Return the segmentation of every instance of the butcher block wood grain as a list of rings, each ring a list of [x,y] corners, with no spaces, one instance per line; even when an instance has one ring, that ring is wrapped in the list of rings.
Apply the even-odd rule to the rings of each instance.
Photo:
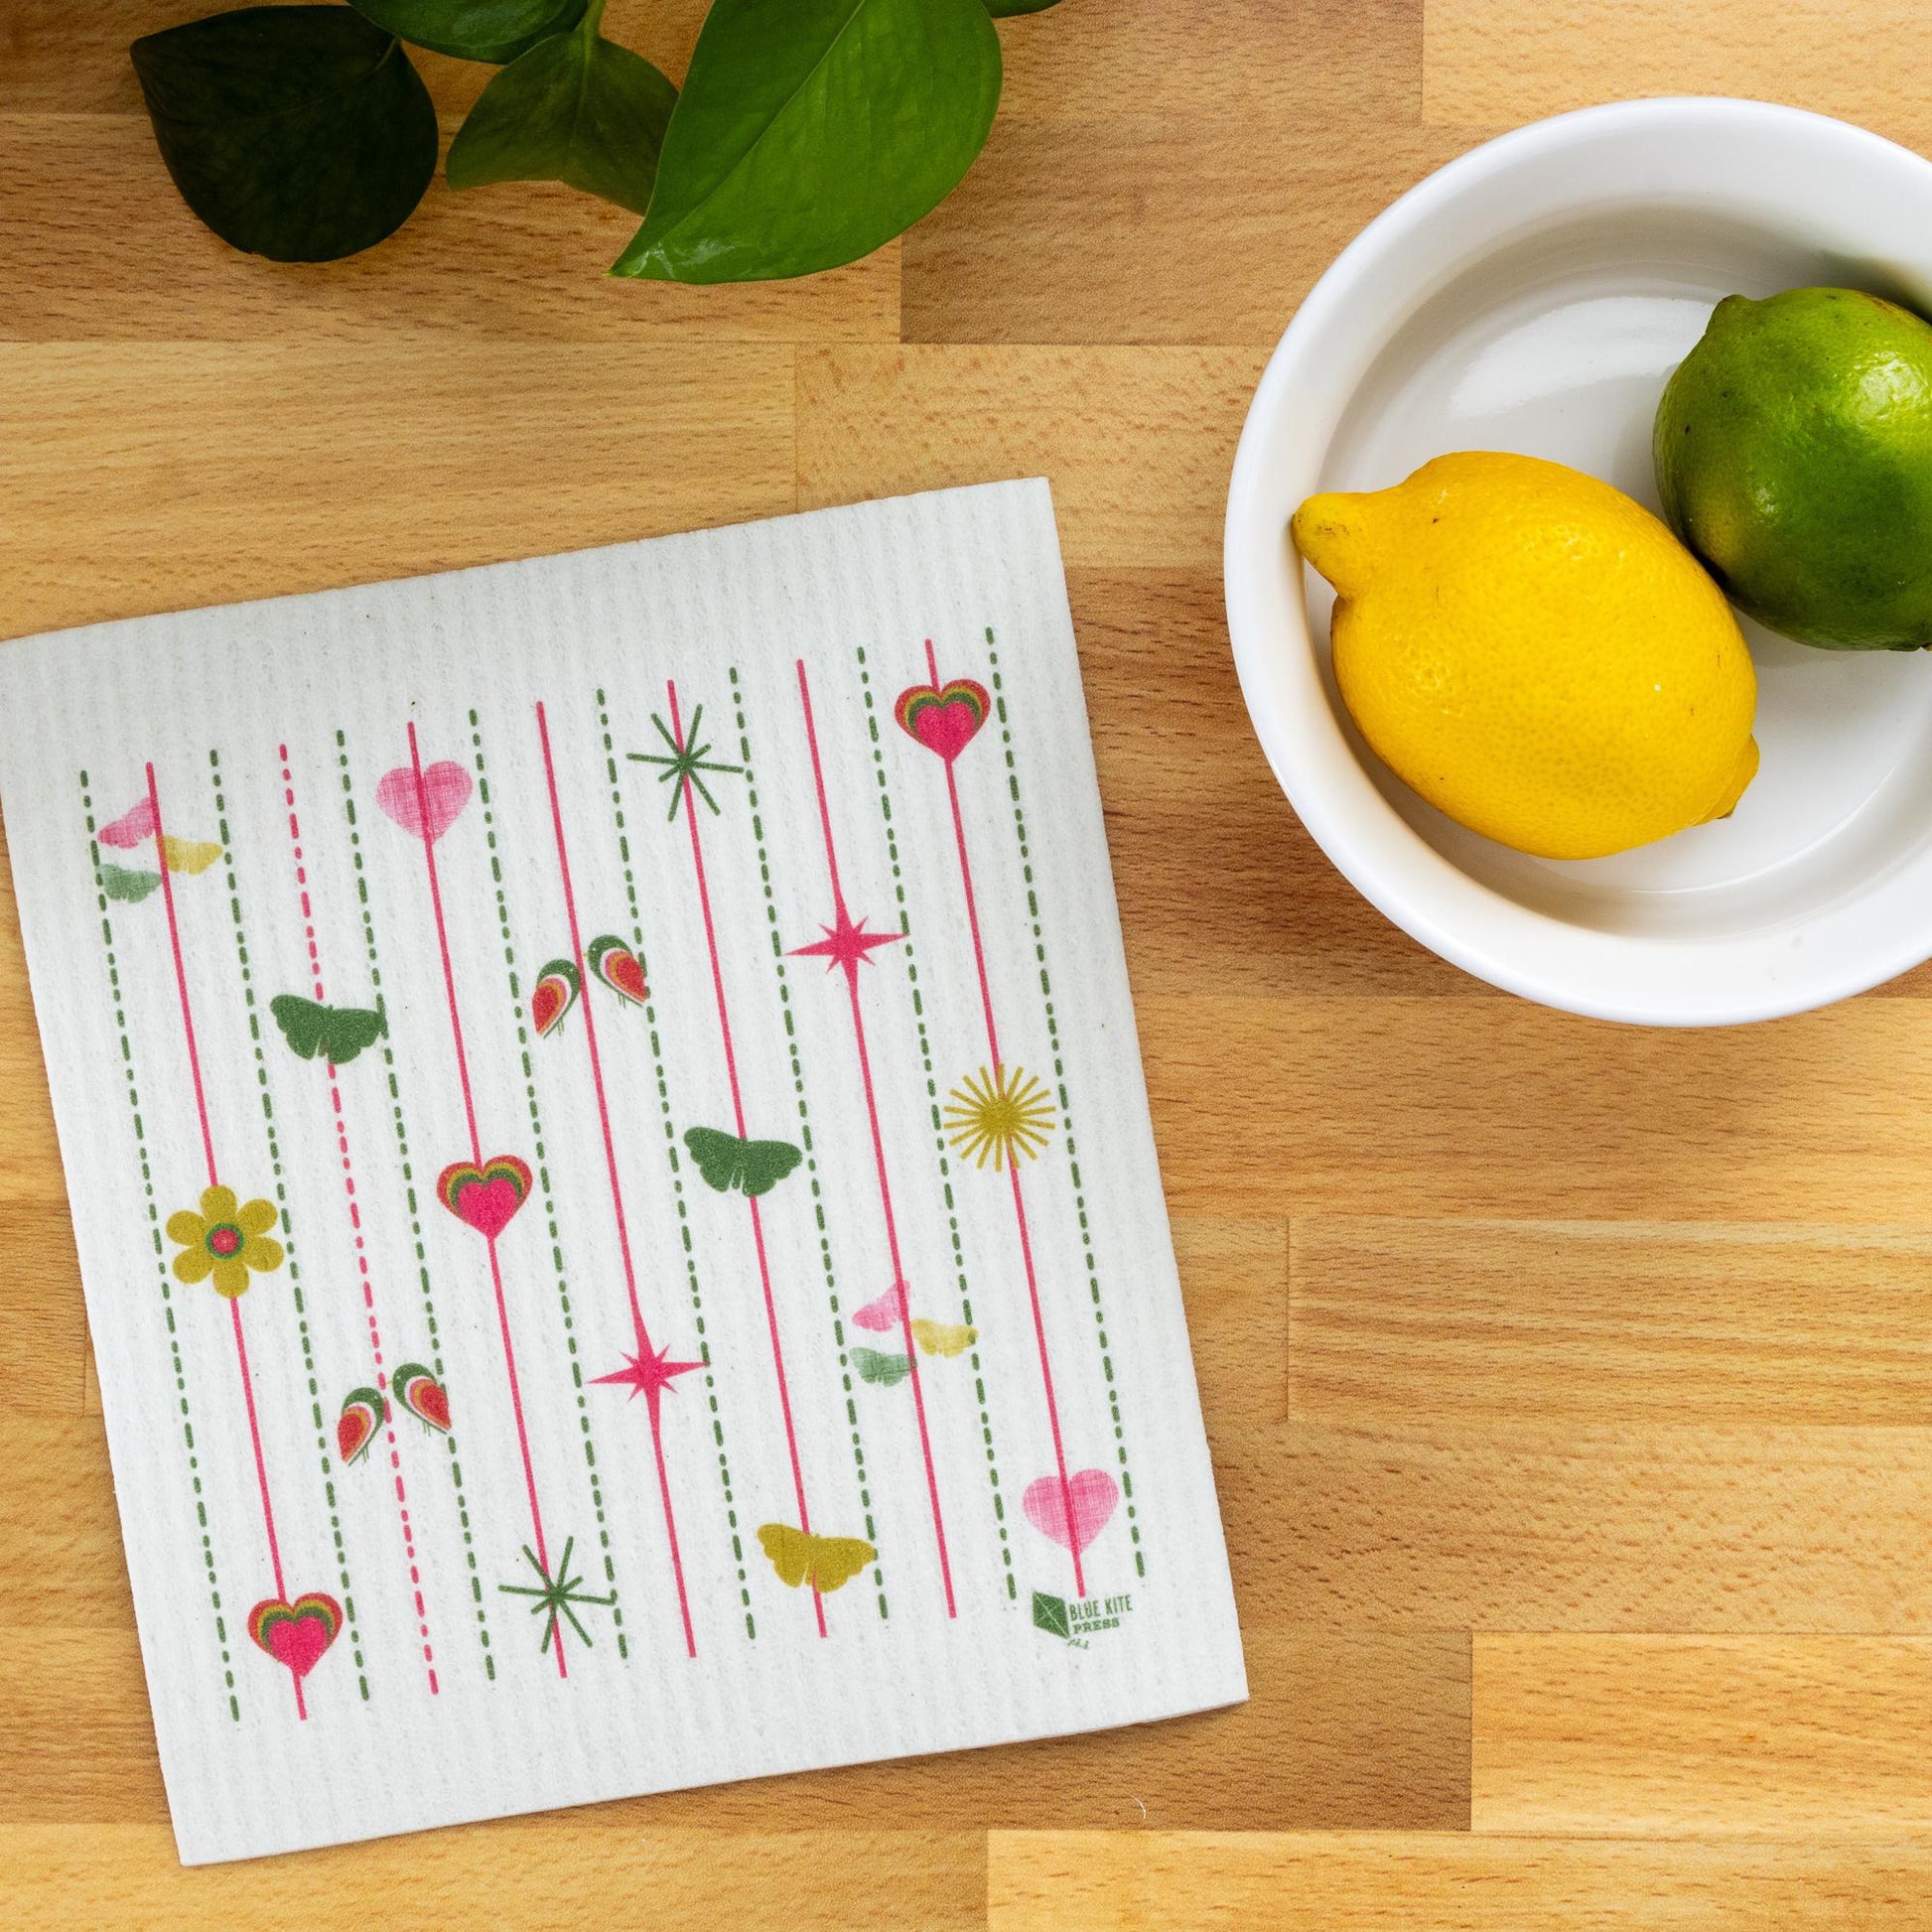
[[[59,1167],[9,887],[0,879],[0,1922],[27,1927],[261,1927],[412,1918],[448,1929],[522,1925],[1478,1928],[1932,1927],[1932,1033],[1929,968],[1832,1012],[1733,1033],[1648,1035],[1537,1011],[1467,979],[1386,924],[1330,869],[1271,782],[1230,674],[1218,577],[1221,499],[1245,403],[1277,334],[1337,249],[1392,197],[1479,140],[1536,115],[1626,94],[1737,90],[1837,113],[1932,148],[1932,27],[1904,0],[1076,0],[1005,26],[1006,101],[987,153],[949,204],[873,260],[800,284],[695,291],[608,278],[628,217],[545,185],[430,196],[382,249],[325,269],[244,260],[188,216],[155,158],[125,46],[216,0],[10,0],[0,8],[0,634],[512,557],[950,483],[1042,472],[1055,490],[1148,1070],[1255,1695],[1242,1710],[1093,1738],[736,1786],[209,1871],[177,1866],[156,1765]],[[703,0],[611,0],[609,31],[681,73]],[[482,69],[423,60],[448,135],[483,81]]]

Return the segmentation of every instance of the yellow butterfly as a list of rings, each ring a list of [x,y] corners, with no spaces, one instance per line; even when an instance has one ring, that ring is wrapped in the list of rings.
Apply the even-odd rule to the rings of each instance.
[[[164,859],[169,870],[177,873],[198,874],[206,870],[221,855],[222,847],[216,843],[188,841],[164,834],[162,841]]]
[[[769,1523],[759,1527],[758,1536],[779,1579],[792,1588],[807,1584],[820,1593],[828,1593],[842,1587],[876,1558],[875,1548],[863,1539],[807,1534],[782,1523]]]
[[[944,1325],[925,1319],[914,1319],[910,1325],[917,1344],[924,1352],[951,1357],[958,1355],[974,1342],[977,1332],[974,1327],[963,1325]]]

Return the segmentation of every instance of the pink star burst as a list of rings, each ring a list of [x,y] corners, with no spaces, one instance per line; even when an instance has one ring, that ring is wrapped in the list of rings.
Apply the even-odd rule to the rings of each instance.
[[[837,904],[835,925],[820,927],[826,936],[820,941],[791,950],[794,955],[825,956],[828,961],[828,971],[841,968],[846,972],[850,985],[856,990],[858,970],[875,948],[901,940],[903,934],[867,931],[864,917],[855,923],[841,897]]]
[[[658,1428],[662,1393],[671,1387],[675,1377],[703,1366],[699,1361],[668,1361],[668,1345],[662,1350],[653,1351],[646,1340],[639,1354],[626,1356],[627,1366],[605,1376],[592,1378],[598,1384],[629,1385],[632,1399],[641,1393],[647,1400],[653,1432]]]

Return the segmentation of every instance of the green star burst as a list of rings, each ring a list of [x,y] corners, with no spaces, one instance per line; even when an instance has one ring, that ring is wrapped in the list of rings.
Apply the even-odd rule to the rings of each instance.
[[[558,1617],[567,1618],[587,1647],[593,1643],[591,1637],[575,1613],[572,1604],[612,1607],[616,1602],[615,1592],[607,1596],[592,1595],[581,1588],[582,1580],[569,1574],[574,1538],[567,1539],[554,1580],[531,1548],[524,1545],[523,1554],[541,1581],[541,1587],[498,1586],[500,1592],[533,1596],[532,1613],[546,1616],[541,1652],[547,1652],[553,1638],[558,1635]]]
[[[675,819],[680,800],[693,785],[716,815],[721,809],[701,777],[700,772],[743,774],[744,766],[706,760],[712,746],[697,741],[703,706],[694,708],[683,748],[658,714],[652,713],[652,722],[669,749],[669,755],[626,754],[630,760],[655,763],[667,767],[659,773],[660,780],[673,782],[673,793],[667,819]]]

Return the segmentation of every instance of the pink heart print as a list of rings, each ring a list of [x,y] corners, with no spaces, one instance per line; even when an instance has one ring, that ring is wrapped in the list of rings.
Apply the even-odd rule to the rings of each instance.
[[[414,767],[401,766],[384,773],[377,785],[377,801],[381,810],[405,831],[435,843],[466,807],[474,785],[468,771],[453,759],[434,762],[422,768],[420,792]]]
[[[1071,1472],[1063,1486],[1058,1476],[1045,1476],[1029,1484],[1023,1494],[1023,1507],[1030,1522],[1049,1539],[1078,1555],[1090,1546],[1112,1516],[1119,1497],[1118,1483],[1105,1471],[1094,1467]],[[1068,1521],[1068,1501],[1071,1505],[1071,1526]]]

